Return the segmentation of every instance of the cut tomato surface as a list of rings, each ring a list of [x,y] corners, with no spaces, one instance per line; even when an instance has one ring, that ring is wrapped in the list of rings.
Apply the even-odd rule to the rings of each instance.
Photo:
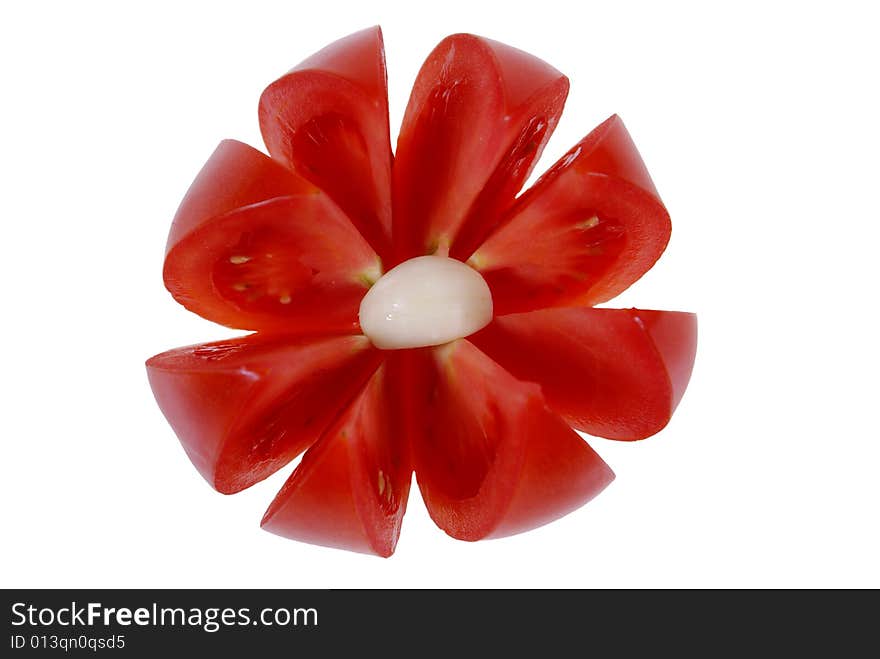
[[[188,456],[205,479],[219,492],[230,493],[242,490],[274,473],[312,444],[350,399],[355,396],[379,364],[380,356],[364,337],[304,338],[250,336],[237,339],[175,349],[151,358],[147,363],[149,381],[160,408],[180,440]]]
[[[424,420],[420,434],[412,439],[418,485],[433,520],[450,535],[465,541],[520,533],[559,518],[596,496],[614,478],[611,470],[569,426],[547,409],[539,386],[517,379],[465,339],[423,353],[421,413]]]
[[[447,38],[429,55],[415,82],[398,139],[394,171],[394,239],[398,260],[439,252],[459,258],[472,252],[498,220],[502,210],[510,204],[534,165],[556,125],[568,91],[568,80],[551,66],[526,53],[494,41],[462,33]]]
[[[316,193],[315,186],[293,173],[277,162],[251,146],[235,140],[223,140],[202,168],[189,188],[174,217],[166,245],[166,254],[171,252],[175,246],[189,234],[211,220],[231,212],[278,197]]]
[[[667,424],[687,385],[694,362],[697,339],[697,317],[691,313],[624,309],[560,308],[504,316],[495,319],[493,323],[472,338],[474,343],[518,378],[539,384],[549,406],[573,426],[590,434],[613,439],[636,440],[655,434]]]
[[[259,112],[260,125],[264,140],[271,155],[325,191],[348,216],[374,250],[384,259],[389,259],[391,242],[391,151],[389,135],[387,84],[383,41],[380,29],[375,27],[351,35],[332,44],[301,63],[266,89],[260,99]]]
[[[556,306],[589,306],[609,300],[630,286],[654,264],[667,245],[670,233],[669,216],[622,121],[614,115],[588,135],[521,196],[501,221],[501,225],[471,256],[469,263],[481,272],[492,290],[497,315]]]
[[[395,405],[404,393],[398,370],[398,357],[391,357],[373,376],[365,388],[320,440],[304,456],[301,463],[271,504],[263,518],[262,527],[279,535],[316,544],[387,556],[393,552],[398,539],[409,493],[412,471],[407,437],[402,431],[403,416]]]
[[[235,328],[306,334],[322,331],[329,333],[358,332],[357,313],[361,298],[382,271],[379,258],[336,204],[317,188],[248,146],[229,141],[222,143],[193,184],[173,223],[164,269],[165,285],[178,302],[207,319]]]

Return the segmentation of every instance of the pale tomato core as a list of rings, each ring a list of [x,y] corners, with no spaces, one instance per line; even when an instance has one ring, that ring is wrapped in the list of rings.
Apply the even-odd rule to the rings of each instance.
[[[360,305],[359,318],[362,331],[377,348],[390,350],[440,345],[470,335],[486,326],[493,317],[493,302],[489,286],[478,272],[461,261],[443,256],[421,256],[403,262],[380,277],[367,292]]]

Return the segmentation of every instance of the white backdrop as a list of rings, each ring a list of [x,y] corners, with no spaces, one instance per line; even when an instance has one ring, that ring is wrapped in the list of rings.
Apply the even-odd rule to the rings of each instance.
[[[377,2],[143,3],[5,3],[0,11],[0,55],[5,99],[0,107],[2,206],[3,378],[0,587],[427,587],[880,586],[878,527],[880,440],[875,413],[878,393],[877,305],[878,193],[877,22],[864,3],[737,3],[724,12],[703,3],[507,2],[447,1],[420,9]],[[592,440],[618,477],[594,502],[556,523],[518,537],[472,544],[453,541],[432,525],[414,488],[397,553],[386,560],[290,542],[259,530],[259,518],[291,468],[234,497],[218,495],[198,477],[152,399],[142,362],[154,352],[232,334],[183,310],[164,290],[160,274],[170,217],[195,174],[221,138],[234,137],[261,148],[255,105],[264,85],[333,39],[374,24],[383,26],[389,67],[393,140],[417,69],[438,40],[453,32],[473,32],[519,47],[547,60],[571,78],[572,88],[565,114],[538,168],[543,169],[613,111],[623,116],[673,217],[673,241],[655,269],[609,306],[689,310],[700,314],[700,345],[691,385],[670,426],[652,439],[632,444]]]

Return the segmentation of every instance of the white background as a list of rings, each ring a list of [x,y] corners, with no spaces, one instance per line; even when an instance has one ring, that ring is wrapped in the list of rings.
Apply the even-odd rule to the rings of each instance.
[[[0,587],[532,587],[880,586],[877,301],[878,167],[877,20],[866,3],[736,3],[724,12],[703,3],[447,1],[402,9],[389,2],[169,3],[4,3],[0,13],[0,59],[5,96],[0,109],[2,360]],[[613,111],[623,116],[673,217],[673,238],[665,256],[646,277],[610,305],[697,311],[701,341],[691,386],[668,429],[643,443],[592,442],[619,478],[594,502],[556,523],[519,537],[473,544],[454,541],[432,526],[415,489],[396,555],[388,560],[294,543],[259,530],[260,515],[291,469],[235,497],[217,495],[198,477],[153,401],[142,361],[170,347],[226,337],[231,332],[187,313],[162,288],[161,265],[167,230],[178,201],[218,141],[231,136],[261,147],[255,106],[263,86],[333,39],[374,24],[384,28],[389,68],[393,139],[417,68],[440,38],[460,30],[488,36],[534,53],[568,74],[573,84],[566,111],[538,169],[544,168]]]

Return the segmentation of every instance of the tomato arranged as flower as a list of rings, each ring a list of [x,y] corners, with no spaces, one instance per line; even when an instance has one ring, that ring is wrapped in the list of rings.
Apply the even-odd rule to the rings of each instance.
[[[240,338],[171,350],[147,360],[148,377],[160,407],[198,470],[218,492],[235,493],[267,477],[305,451],[305,455],[263,517],[263,528],[292,539],[387,556],[396,546],[414,472],[431,518],[449,535],[466,540],[510,535],[553,521],[594,497],[614,479],[611,470],[573,429],[618,440],[642,439],[663,429],[685,391],[696,351],[696,317],[689,313],[592,307],[615,296],[644,274],[660,256],[670,236],[669,216],[623,123],[615,115],[584,138],[528,190],[517,197],[559,119],[569,86],[564,75],[523,51],[465,33],[448,37],[430,54],[415,82],[394,155],[390,147],[385,63],[381,32],[373,27],[331,44],[267,87],[260,101],[259,119],[269,156],[237,141],[222,141],[191,186],[172,223],[164,266],[164,283],[177,301],[210,321],[255,332]]]

